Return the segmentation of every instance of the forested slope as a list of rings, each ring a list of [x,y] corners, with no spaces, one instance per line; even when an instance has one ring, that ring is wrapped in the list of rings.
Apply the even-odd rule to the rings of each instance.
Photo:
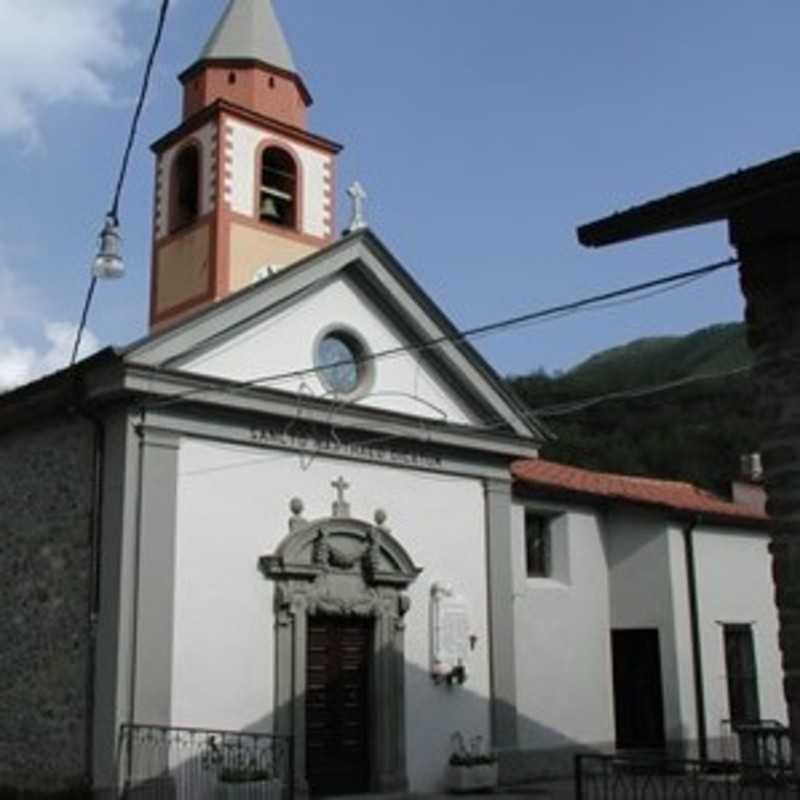
[[[511,387],[529,408],[537,412],[558,438],[541,449],[543,457],[575,465],[615,472],[686,480],[721,493],[737,473],[740,454],[759,449],[747,369],[751,361],[742,324],[730,323],[708,327],[683,337],[660,337],[643,339],[597,354],[565,374],[549,375],[541,371],[508,379]],[[634,396],[641,389],[683,380],[687,383],[665,390]],[[697,379],[722,373],[724,377]],[[741,369],[740,374],[726,374]]]

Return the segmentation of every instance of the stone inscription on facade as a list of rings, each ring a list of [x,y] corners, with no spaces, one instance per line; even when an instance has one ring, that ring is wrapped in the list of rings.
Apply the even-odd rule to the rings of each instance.
[[[388,437],[376,437],[378,441],[373,440],[357,441],[343,441],[333,433],[324,433],[307,426],[293,426],[283,429],[276,427],[254,427],[250,429],[250,439],[260,444],[289,448],[311,455],[349,456],[383,463],[407,466],[438,467],[442,464],[441,457],[424,448],[399,447],[385,441]]]
[[[464,598],[455,593],[451,587],[445,584],[435,583],[431,591],[432,613],[432,656],[434,672],[439,673],[443,671],[448,672],[466,663],[469,650],[470,626],[468,606]]]

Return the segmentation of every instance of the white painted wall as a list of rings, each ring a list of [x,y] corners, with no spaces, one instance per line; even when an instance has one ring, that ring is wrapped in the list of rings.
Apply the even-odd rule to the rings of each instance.
[[[440,789],[453,731],[488,738],[490,690],[483,488],[479,480],[437,476],[392,467],[319,458],[305,472],[297,455],[183,439],[180,452],[176,569],[176,595],[172,722],[177,725],[270,731],[272,722],[274,645],[272,587],[256,568],[259,556],[272,552],[288,533],[289,499],[298,495],[305,501],[307,518],[329,516],[334,493],[330,483],[342,474],[352,486],[348,493],[354,516],[371,519],[376,508],[386,509],[393,533],[424,571],[410,591],[412,604],[406,622],[406,711],[408,770],[413,792]],[[467,598],[477,645],[468,665],[469,679],[463,689],[434,686],[429,677],[429,590],[435,581],[446,581]]]
[[[332,186],[332,159],[330,155],[277,134],[269,132],[232,118],[227,118],[225,123],[227,172],[224,189],[224,197],[234,212],[252,217],[254,213],[257,173],[256,156],[258,148],[265,142],[273,143],[294,154],[301,166],[302,190],[302,232],[316,237],[328,237],[332,232],[331,198]]]
[[[623,510],[612,511],[606,518],[607,548],[610,589],[610,628],[618,629],[654,628],[658,629],[661,661],[666,741],[681,741],[687,733],[678,665],[672,570],[681,567],[675,560],[666,522],[655,515]]]
[[[407,344],[384,316],[346,276],[338,276],[335,280],[243,333],[182,365],[181,369],[229,379],[242,380],[314,367],[314,343],[319,334],[335,323],[342,323],[358,332],[371,352],[376,353]],[[459,398],[411,351],[389,358],[374,361],[375,379],[371,393],[358,401],[359,405],[395,411],[421,417],[465,424],[476,423],[468,415]],[[323,396],[327,391],[317,374],[312,373],[269,386],[294,392],[303,391],[303,384],[314,396]],[[420,428],[420,437],[425,438],[425,429]]]
[[[525,574],[524,533],[524,505],[517,501],[512,515],[520,748],[543,750],[582,744],[615,743],[610,629],[656,628],[659,632],[666,740],[686,744],[686,755],[696,755],[697,719],[685,544],[682,525],[668,523],[661,515],[622,508],[603,514],[573,505],[559,505],[542,501],[527,506],[547,512],[563,512],[552,527],[555,579],[528,579]],[[767,535],[758,532],[700,525],[694,533],[707,726],[711,756],[719,755],[719,736],[729,732],[720,724],[729,714],[721,622],[753,623],[762,718],[786,721],[776,614]],[[729,737],[727,756],[734,755]]]
[[[190,140],[195,140],[200,144],[201,152],[200,215],[202,216],[210,212],[216,205],[216,197],[215,178],[218,154],[217,149],[217,126],[215,122],[210,122],[191,135]],[[185,138],[166,151],[160,157],[159,177],[156,187],[156,207],[160,213],[156,225],[156,237],[160,238],[167,235],[170,229],[169,210],[170,189],[172,174],[172,165],[175,158],[186,144]]]
[[[752,623],[752,627],[757,665],[761,718],[787,722],[787,712],[783,695],[781,661],[778,640],[778,623],[771,572],[771,558],[768,551],[768,535],[760,532],[747,532],[703,526],[695,532],[695,556],[698,581],[698,599],[704,673],[707,726],[709,738],[719,737],[726,730],[721,725],[721,720],[730,718],[723,641],[722,623]]]
[[[601,529],[595,511],[571,508],[552,523],[551,531],[556,579],[528,578],[526,574],[524,538],[524,505],[516,502],[512,511],[512,534],[514,565],[514,620],[516,641],[519,745],[524,749],[572,748],[578,745],[607,745],[614,740],[613,705],[609,631],[608,576]],[[546,504],[528,504],[531,508],[557,512],[559,507]]]

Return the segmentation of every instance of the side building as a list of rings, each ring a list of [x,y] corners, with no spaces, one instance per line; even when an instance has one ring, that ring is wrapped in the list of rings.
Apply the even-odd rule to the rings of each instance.
[[[538,460],[515,463],[515,502],[512,519],[519,737],[521,749],[543,751],[542,757],[517,766],[537,774],[569,771],[572,755],[584,748],[605,751],[665,751],[676,757],[738,758],[737,726],[766,720],[787,723],[769,549],[769,521],[761,508],[727,502],[686,483],[608,474]]]

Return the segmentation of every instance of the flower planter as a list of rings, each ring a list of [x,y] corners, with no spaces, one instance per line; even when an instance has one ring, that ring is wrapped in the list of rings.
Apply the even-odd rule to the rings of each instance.
[[[450,765],[448,769],[448,790],[455,793],[466,793],[478,791],[487,791],[496,788],[498,781],[498,766],[497,762],[486,764],[476,764],[467,766],[459,765]]]
[[[217,800],[281,800],[282,794],[282,782],[279,778],[259,781],[239,782],[218,782],[215,796]]]

